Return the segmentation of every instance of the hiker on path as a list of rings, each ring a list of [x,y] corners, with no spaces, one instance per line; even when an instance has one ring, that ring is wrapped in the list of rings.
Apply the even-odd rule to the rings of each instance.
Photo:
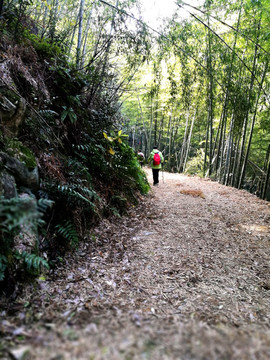
[[[141,166],[142,168],[144,163],[145,158],[144,154],[141,149],[138,151],[137,157],[139,162]]]
[[[158,150],[157,146],[154,146],[152,151],[148,159],[151,164],[152,168],[153,178],[153,184],[154,186],[159,184],[159,171],[162,167],[162,164],[164,160],[162,153]]]

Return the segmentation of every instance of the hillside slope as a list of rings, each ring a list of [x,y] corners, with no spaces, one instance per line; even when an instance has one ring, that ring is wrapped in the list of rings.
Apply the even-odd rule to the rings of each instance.
[[[74,250],[83,239],[88,236],[90,228],[102,219],[112,215],[119,216],[125,213],[127,208],[137,203],[139,194],[148,192],[149,186],[139,165],[134,151],[127,145],[126,137],[121,126],[121,117],[117,92],[104,86],[106,79],[106,68],[99,78],[94,65],[88,72],[79,71],[67,61],[65,53],[60,45],[50,43],[48,39],[36,37],[24,29],[18,41],[6,32],[0,40],[0,218],[0,289],[11,295],[17,281],[25,280],[26,276],[37,275],[41,269],[53,266],[64,254],[68,250]]]

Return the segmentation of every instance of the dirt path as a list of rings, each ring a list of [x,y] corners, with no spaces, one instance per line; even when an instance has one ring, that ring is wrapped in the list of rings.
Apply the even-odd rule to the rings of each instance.
[[[169,359],[197,360],[238,359],[270,359],[270,281],[269,272],[270,208],[269,204],[246,192],[223,186],[217,183],[197,178],[165,173],[165,178],[149,197],[143,199],[140,206],[131,210],[129,216],[111,223],[104,221],[92,234],[90,243],[82,244],[77,254],[72,254],[64,260],[63,266],[55,270],[46,281],[40,279],[37,289],[28,288],[20,298],[1,313],[0,331],[4,334],[4,347],[9,344],[9,350],[1,350],[3,357],[9,359],[11,354],[18,360],[23,353],[28,359],[126,359],[143,359],[164,360]],[[147,170],[151,182],[151,172]]]

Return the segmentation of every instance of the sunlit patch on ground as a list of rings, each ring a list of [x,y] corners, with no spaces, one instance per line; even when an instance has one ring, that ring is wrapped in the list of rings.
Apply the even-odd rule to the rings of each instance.
[[[248,225],[240,224],[240,227],[245,230],[251,232],[252,232],[269,233],[270,235],[270,226],[261,225],[251,224],[253,225]]]
[[[186,190],[184,189],[180,191],[180,193],[186,195],[190,195],[194,197],[200,197],[204,199],[205,199],[205,197],[202,191],[200,190]]]

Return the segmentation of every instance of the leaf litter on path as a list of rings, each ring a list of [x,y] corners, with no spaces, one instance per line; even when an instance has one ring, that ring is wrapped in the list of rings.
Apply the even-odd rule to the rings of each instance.
[[[22,349],[23,357],[31,359],[147,359],[159,360],[174,359],[193,360],[214,359],[270,359],[270,348],[269,221],[270,217],[269,204],[244,191],[238,190],[196,177],[165,173],[159,187],[153,187],[149,196],[142,198],[138,207],[130,209],[129,215],[121,219],[103,220],[90,236],[96,243],[81,243],[77,253],[69,254],[47,279],[28,286],[12,307],[1,300],[3,310],[1,316],[0,329],[2,337],[2,353],[8,358],[12,352]],[[181,190],[205,196],[184,196]],[[152,173],[147,169],[149,180]]]

